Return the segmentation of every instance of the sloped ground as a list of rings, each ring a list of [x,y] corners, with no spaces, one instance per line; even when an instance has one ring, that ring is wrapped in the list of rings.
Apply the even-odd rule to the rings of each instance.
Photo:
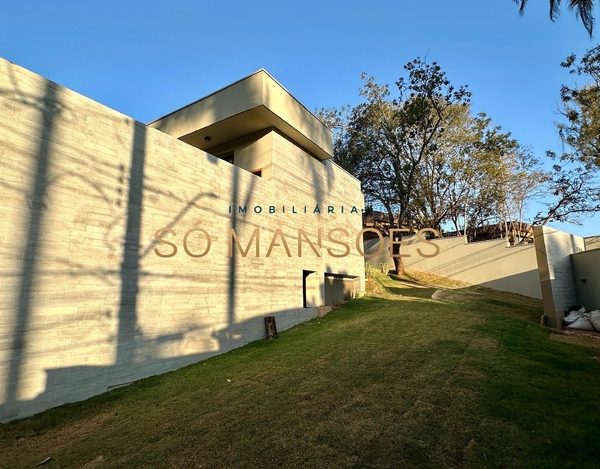
[[[326,316],[286,331],[276,340],[259,342],[166,375],[154,377],[81,403],[64,406],[27,419],[0,426],[0,467],[31,467],[51,457],[42,467],[199,467],[208,468],[249,467],[320,468],[559,467],[598,468],[600,414],[597,393],[600,388],[600,363],[592,358],[600,355],[597,340],[573,344],[570,337],[539,326],[542,309],[539,301],[414,273],[397,281],[379,274],[368,282],[369,296],[349,303]]]

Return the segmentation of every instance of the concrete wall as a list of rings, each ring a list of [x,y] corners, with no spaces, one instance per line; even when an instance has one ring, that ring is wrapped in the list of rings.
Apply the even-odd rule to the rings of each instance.
[[[234,159],[234,164],[239,167],[248,171],[253,171],[261,169],[263,178],[269,180],[273,179],[273,143],[271,130],[265,130],[254,133],[242,139],[238,139],[210,150],[211,154],[219,156],[226,155],[232,155]]]
[[[600,236],[589,236],[591,237],[586,237],[584,238],[585,244],[585,251],[589,251],[593,249],[600,249]]]
[[[402,246],[401,253],[410,257],[403,257],[406,269],[428,272],[449,278],[499,290],[517,293],[536,298],[542,298],[535,254],[534,245],[514,246],[506,246],[506,240],[494,240],[465,244],[463,236],[431,240],[441,248],[439,254],[434,257],[424,257],[418,253],[419,248],[423,254],[429,255],[435,253],[435,248],[417,240],[416,236],[405,239],[407,244]],[[385,238],[385,247],[381,254],[370,261],[376,265],[380,262],[387,262],[393,265],[389,252],[389,239]],[[379,239],[365,241],[365,254],[377,253]]]
[[[584,306],[588,311],[598,309],[600,309],[600,249],[593,249],[593,250],[575,253],[571,255],[572,266],[574,277],[574,283],[577,291],[578,303]]]
[[[585,250],[585,244],[583,238],[559,231],[546,226],[534,227],[534,236],[539,275],[541,284],[546,322],[549,327],[561,328],[565,310],[578,303],[577,291],[573,279],[573,272],[571,258],[571,254]]]
[[[353,297],[353,292],[357,290],[357,286],[356,283],[358,279],[334,277],[325,277],[325,305],[332,306],[342,303]]]
[[[279,331],[317,315],[317,307],[303,308],[303,270],[314,271],[319,280],[313,304],[324,303],[324,274],[328,272],[360,276],[359,287],[364,290],[363,259],[352,246],[361,226],[362,197],[359,182],[329,161],[319,161],[275,131],[269,133],[272,149],[272,181],[258,177],[6,61],[0,59],[0,199],[3,206],[0,233],[0,421],[6,421],[104,392],[110,387],[172,370],[264,337],[264,315],[275,315]],[[191,257],[184,252],[183,237],[191,228],[204,229],[211,238],[211,250],[203,257]],[[254,229],[260,229],[260,255],[228,256],[229,229],[233,227],[245,247]],[[304,241],[302,258],[297,255],[297,228],[303,228],[315,244],[319,228],[324,232],[319,258]],[[349,256],[338,258],[331,255],[344,250],[326,238],[329,228],[345,227],[349,235],[335,235],[351,244]],[[189,234],[187,248],[192,255],[204,252],[207,240],[197,231]],[[156,241],[155,232],[166,227],[177,235],[163,231],[161,237],[178,247],[174,257],[158,257],[173,252],[173,247]],[[289,258],[279,236],[271,243],[277,228],[282,230],[291,251]],[[238,206],[247,207],[247,213],[237,213]],[[276,206],[276,213],[268,214],[268,206]],[[318,203],[322,213],[312,213]],[[334,206],[334,213],[327,213],[327,206]],[[271,257],[265,254],[273,243]],[[349,213],[353,205],[360,213]]]

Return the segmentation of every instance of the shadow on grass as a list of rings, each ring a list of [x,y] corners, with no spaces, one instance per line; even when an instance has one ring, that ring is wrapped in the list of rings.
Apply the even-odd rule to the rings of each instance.
[[[429,274],[424,274],[414,271],[409,271],[400,277],[392,273],[385,275],[377,273],[371,277],[371,286],[373,293],[381,295],[388,299],[414,299],[433,300],[447,303],[458,304],[473,310],[494,307],[500,312],[538,324],[543,313],[543,306],[541,300],[513,293],[499,291],[479,286],[471,286],[464,283]]]

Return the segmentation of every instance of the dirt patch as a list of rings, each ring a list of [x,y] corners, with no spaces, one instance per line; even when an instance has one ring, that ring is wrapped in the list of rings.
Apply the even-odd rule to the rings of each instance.
[[[10,458],[12,462],[36,461],[36,464],[50,457],[52,457],[67,447],[75,442],[83,440],[92,434],[100,430],[109,419],[114,416],[114,412],[107,412],[79,421],[69,423],[57,430],[52,430],[47,433],[43,433],[21,436],[16,436],[16,444],[11,445]],[[99,457],[87,463],[85,467],[95,467],[105,461],[100,455]]]
[[[100,454],[99,456],[85,464],[80,468],[83,469],[93,469],[102,465],[105,461],[104,457]]]
[[[572,329],[565,328],[561,331],[566,335],[585,336],[596,340],[600,340],[600,333],[595,331],[588,331],[586,330]]]
[[[552,332],[549,336],[550,340],[556,340],[556,341],[596,348],[600,348],[600,333],[594,331],[590,331],[571,329],[564,329],[560,331]]]
[[[431,299],[437,300],[460,301],[465,301],[470,299],[474,296],[482,296],[481,293],[467,291],[463,291],[442,289],[438,289],[432,294]]]

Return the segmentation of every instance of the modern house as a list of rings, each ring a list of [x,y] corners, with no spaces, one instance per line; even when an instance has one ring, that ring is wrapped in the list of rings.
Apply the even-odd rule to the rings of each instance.
[[[0,195],[2,202],[0,236],[0,423],[69,402],[81,400],[145,377],[173,370],[265,337],[264,316],[274,316],[279,331],[317,316],[319,309],[364,291],[364,271],[361,236],[363,199],[359,181],[331,162],[332,132],[266,72],[262,70],[147,125],[141,123],[0,58]]]

